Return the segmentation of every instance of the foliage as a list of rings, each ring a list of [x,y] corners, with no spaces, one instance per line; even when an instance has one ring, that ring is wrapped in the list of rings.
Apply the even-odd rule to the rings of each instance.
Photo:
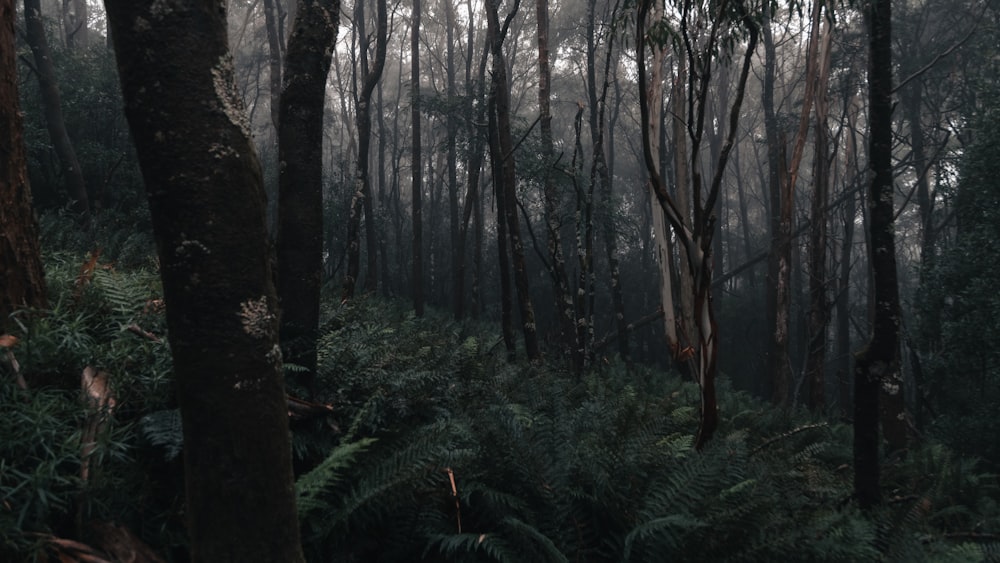
[[[954,195],[957,232],[953,243],[942,248],[939,255],[928,261],[923,277],[921,306],[921,345],[927,365],[924,394],[929,398],[936,414],[931,428],[936,434],[959,451],[984,458],[995,468],[1000,468],[1000,444],[995,438],[1000,432],[996,406],[1000,401],[1000,326],[996,321],[1000,308],[1000,299],[995,290],[1000,281],[996,265],[1000,259],[1000,251],[995,242],[1000,235],[1000,188],[996,181],[1000,171],[997,148],[1000,114],[997,103],[1000,92],[990,94],[978,121],[976,141],[969,147],[963,162],[958,190]]]
[[[993,557],[1000,516],[997,478],[936,443],[884,465],[888,503],[872,515],[862,515],[850,503],[850,427],[778,410],[720,382],[720,437],[699,454],[691,448],[697,421],[697,387],[666,374],[606,363],[579,379],[551,367],[506,363],[493,334],[433,311],[419,319],[402,303],[364,297],[344,304],[325,303],[319,354],[319,400],[335,407],[328,417],[293,422],[298,499],[306,554],[314,561],[508,561],[817,560],[979,560]],[[19,390],[4,376],[0,399],[4,410],[0,518],[4,560],[21,560],[36,552],[39,533],[86,538],[75,522],[116,520],[168,558],[184,559],[181,426],[170,391],[170,363],[167,347],[127,328],[134,325],[162,338],[163,313],[149,305],[159,292],[152,272],[95,268],[79,287],[81,255],[56,252],[47,261],[54,310],[25,322],[26,335],[17,350],[30,389]],[[80,479],[80,435],[87,413],[78,398],[78,372],[85,364],[109,371],[118,404],[100,435],[89,480]]]

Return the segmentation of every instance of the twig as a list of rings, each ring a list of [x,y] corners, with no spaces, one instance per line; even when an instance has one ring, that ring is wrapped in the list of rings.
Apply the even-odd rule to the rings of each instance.
[[[127,330],[142,337],[154,342],[158,343],[162,342],[160,338],[154,334],[143,329],[134,323],[127,326]]]
[[[819,423],[809,424],[794,429],[774,437],[764,442],[751,451],[750,456],[755,455],[767,447],[776,442],[808,430],[828,427],[828,423],[824,422]]]

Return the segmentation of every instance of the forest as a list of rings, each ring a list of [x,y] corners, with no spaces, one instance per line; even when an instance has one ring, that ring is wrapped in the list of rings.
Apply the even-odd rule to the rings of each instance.
[[[359,0],[0,0],[0,562],[325,562],[1000,561],[1000,70],[1000,0],[990,0]]]

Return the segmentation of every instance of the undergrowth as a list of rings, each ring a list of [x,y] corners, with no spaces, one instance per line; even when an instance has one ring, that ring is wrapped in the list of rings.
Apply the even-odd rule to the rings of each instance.
[[[401,303],[363,297],[342,305],[327,304],[320,340],[317,401],[333,405],[330,416],[292,422],[303,545],[311,561],[559,562],[652,561],[996,561],[1000,552],[1000,493],[996,477],[932,442],[882,465],[886,503],[872,514],[860,514],[851,501],[851,428],[804,413],[784,413],[720,382],[721,425],[715,440],[701,453],[691,447],[698,416],[696,387],[671,375],[609,363],[579,379],[551,366],[506,362],[494,336],[433,311],[418,319]],[[115,521],[125,525],[168,560],[186,561],[180,420],[172,398],[170,362],[156,272],[97,267],[79,284],[82,253],[48,256],[52,311],[22,317],[23,338],[14,350],[29,389],[16,388],[9,364],[0,362],[0,436],[0,560],[30,560],[50,535],[88,540],[88,522]],[[95,411],[80,400],[80,373],[87,365],[108,373],[116,402],[112,411],[105,409],[86,480],[81,476],[81,430]]]

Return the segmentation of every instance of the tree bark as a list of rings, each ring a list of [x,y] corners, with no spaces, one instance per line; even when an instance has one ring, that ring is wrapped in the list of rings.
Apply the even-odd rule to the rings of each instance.
[[[501,172],[499,189],[503,190],[503,207],[498,206],[498,212],[502,212],[506,224],[514,282],[516,290],[522,330],[527,357],[534,362],[541,359],[524,251],[520,233],[516,196],[516,168],[514,156],[514,144],[511,129],[511,113],[510,84],[508,79],[506,58],[503,52],[503,33],[500,29],[497,7],[493,0],[488,0],[487,15],[492,38],[493,80],[495,91],[495,108],[497,120],[498,161],[494,159],[493,166],[498,167]]]
[[[827,90],[829,71],[831,31],[828,24],[819,45],[814,101],[815,129],[815,140],[813,184],[814,188],[811,204],[811,217],[809,267],[809,307],[806,376],[810,383],[810,405],[814,410],[821,411],[826,408],[825,385],[825,373],[828,325],[830,308],[827,297],[827,211],[829,195],[829,144],[827,124],[828,108]],[[822,17],[819,9],[815,9],[814,20]],[[820,25],[814,25],[815,32],[820,32]],[[829,23],[832,19],[827,15],[826,19]]]
[[[377,279],[375,220],[371,205],[372,193],[369,167],[371,136],[371,99],[373,91],[381,79],[386,57],[388,20],[385,0],[377,0],[376,49],[373,67],[369,69],[366,44],[360,47],[361,71],[363,85],[356,101],[356,118],[358,134],[358,154],[354,194],[351,200],[348,223],[348,270],[344,283],[342,299],[346,300],[353,297],[360,270],[360,223],[363,210],[366,220],[367,265],[365,291],[376,291]],[[364,1],[358,0],[355,9],[355,23],[362,41],[366,41]]]
[[[868,199],[870,214],[870,258],[873,275],[874,307],[871,338],[865,349],[856,355],[855,372],[854,459],[855,465],[855,493],[861,508],[868,508],[880,502],[878,453],[880,412],[887,448],[892,451],[905,445],[905,426],[902,435],[897,434],[899,423],[892,419],[903,414],[888,409],[884,399],[902,397],[899,349],[899,302],[895,252],[893,202],[892,147],[892,104],[891,9],[889,0],[874,0],[868,6],[867,17],[869,28],[869,91],[870,165],[872,177]]]
[[[547,251],[549,259],[550,273],[553,283],[555,313],[560,331],[560,343],[564,353],[568,352],[574,373],[581,374],[584,362],[584,344],[577,330],[578,323],[585,322],[574,310],[574,298],[570,291],[560,233],[562,227],[560,217],[561,197],[553,174],[554,158],[550,94],[551,82],[549,43],[549,13],[548,0],[536,0],[536,16],[539,78],[538,89],[540,148],[541,152],[544,212],[546,229]]]
[[[412,241],[412,285],[414,309],[417,316],[423,316],[424,312],[423,264],[422,169],[421,146],[420,91],[419,39],[421,12],[421,0],[413,0],[412,13],[411,57],[411,116],[412,140],[411,167],[413,240]]]
[[[282,0],[263,0],[265,19],[265,27],[268,41],[269,83],[269,104],[271,120],[276,132],[278,131],[280,119],[279,114],[282,79],[282,61],[285,47],[281,38],[279,17],[276,3]]]
[[[323,226],[322,144],[326,85],[339,20],[339,0],[299,0],[297,18],[288,42],[279,115],[279,222],[277,238],[278,258],[278,285],[281,308],[281,339],[286,360],[306,368],[300,380],[313,392],[316,363],[316,342],[319,320],[320,289],[322,278]]]
[[[15,310],[26,307],[44,308],[48,306],[41,258],[37,220],[34,213],[27,171],[22,118],[19,108],[16,71],[14,22],[16,14],[13,0],[0,0],[0,156],[0,236],[0,270],[3,274],[3,281],[0,285],[0,335],[13,329],[10,316]]]
[[[66,46],[68,50],[72,51],[84,49],[88,46],[89,40],[88,13],[88,6],[86,0],[62,0],[63,27],[65,36]]]
[[[592,184],[599,183],[601,233],[608,262],[613,312],[617,331],[621,336],[618,342],[620,358],[627,363],[631,362],[626,318],[617,244],[617,234],[614,222],[614,206],[611,176],[605,154],[605,120],[606,100],[610,82],[609,77],[614,49],[614,34],[607,34],[607,48],[601,92],[599,96],[596,76],[597,56],[596,15],[596,0],[588,0],[587,31],[587,88],[589,103],[589,126],[592,139],[592,161],[590,180]]]
[[[63,115],[61,98],[48,40],[45,34],[40,5],[40,0],[26,0],[24,4],[25,10],[25,38],[32,52],[39,83],[42,105],[48,132],[59,161],[67,192],[71,200],[71,208],[84,228],[89,225],[90,217],[89,199],[78,158],[67,131]]]
[[[128,118],[145,183],[159,256],[178,400],[183,422],[187,520],[193,561],[233,562],[303,561],[295,503],[287,411],[277,336],[278,313],[265,220],[265,191],[243,106],[236,88],[232,58],[227,45],[226,14],[217,1],[179,0],[166,4],[157,1],[110,0],[106,3]]]

